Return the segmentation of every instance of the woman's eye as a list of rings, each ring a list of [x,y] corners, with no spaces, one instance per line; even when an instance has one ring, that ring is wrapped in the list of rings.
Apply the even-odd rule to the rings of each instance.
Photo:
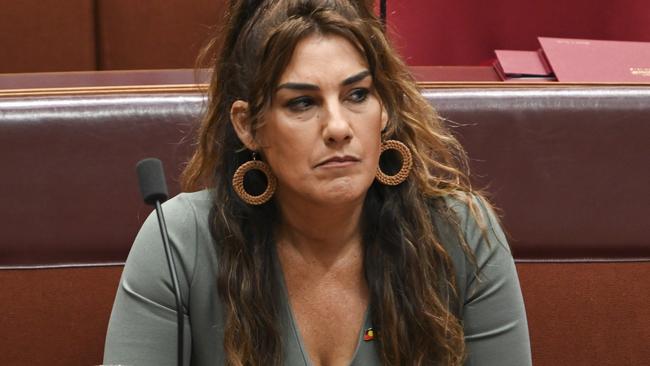
[[[314,103],[313,99],[309,97],[300,97],[292,99],[285,105],[291,110],[294,111],[304,111],[310,108]]]
[[[354,89],[350,94],[349,99],[354,103],[360,103],[364,102],[367,98],[369,93],[369,90],[364,88],[357,88],[359,89]]]

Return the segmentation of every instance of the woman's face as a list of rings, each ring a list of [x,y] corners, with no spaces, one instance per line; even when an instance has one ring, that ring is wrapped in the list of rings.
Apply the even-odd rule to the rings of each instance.
[[[314,35],[299,42],[286,69],[281,76],[269,109],[264,115],[262,126],[257,131],[256,140],[265,159],[278,179],[276,198],[280,200],[291,199],[305,200],[320,204],[343,204],[356,201],[362,201],[374,178],[380,154],[381,130],[385,127],[387,116],[375,92],[366,61],[349,41],[339,36]]]

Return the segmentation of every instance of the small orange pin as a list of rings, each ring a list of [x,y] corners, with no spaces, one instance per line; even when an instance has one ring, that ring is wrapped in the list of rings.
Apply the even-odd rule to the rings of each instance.
[[[374,332],[373,328],[368,328],[364,333],[364,338],[363,336],[364,341],[370,341],[374,340]]]

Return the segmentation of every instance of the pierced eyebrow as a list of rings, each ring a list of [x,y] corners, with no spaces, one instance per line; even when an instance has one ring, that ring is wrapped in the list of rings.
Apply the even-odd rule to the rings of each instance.
[[[287,89],[303,91],[307,90],[310,91],[317,91],[321,89],[318,86],[313,84],[303,83],[288,82],[280,85],[276,88],[276,91],[283,89]],[[353,84],[362,80],[371,75],[369,70],[364,70],[343,80],[341,84],[343,86],[347,86]]]

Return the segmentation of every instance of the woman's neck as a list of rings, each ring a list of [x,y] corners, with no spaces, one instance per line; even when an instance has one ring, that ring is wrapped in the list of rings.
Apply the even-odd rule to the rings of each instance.
[[[341,260],[346,261],[350,256],[358,258],[361,253],[361,215],[363,207],[363,198],[359,201],[338,205],[325,205],[283,200],[279,204],[282,220],[277,235],[278,246],[284,246],[284,250],[288,249],[298,255],[307,262],[324,267],[331,267]]]

